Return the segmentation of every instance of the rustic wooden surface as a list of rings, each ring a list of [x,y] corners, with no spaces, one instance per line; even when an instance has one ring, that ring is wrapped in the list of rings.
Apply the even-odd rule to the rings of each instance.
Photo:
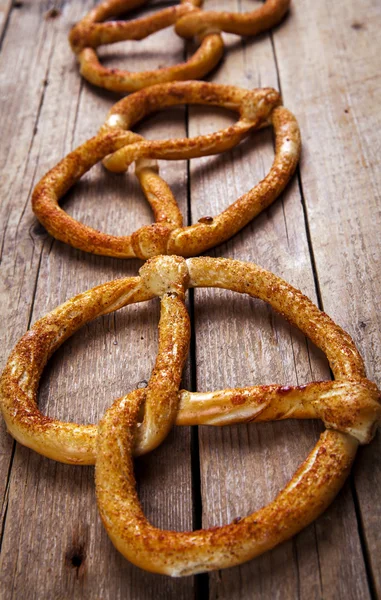
[[[250,41],[226,35],[226,59],[207,79],[250,87],[273,86],[281,90],[285,105],[295,112],[302,130],[303,154],[300,171],[281,198],[238,235],[209,254],[255,261],[301,288],[353,336],[366,360],[369,377],[381,385],[380,248],[380,146],[377,119],[381,80],[379,71],[381,8],[378,0],[335,2],[294,0],[291,14],[275,31]],[[146,574],[128,564],[114,549],[101,527],[95,504],[92,468],[76,468],[55,463],[13,443],[2,425],[0,440],[0,490],[2,502],[1,598],[182,599],[381,598],[381,546],[379,497],[381,492],[380,437],[359,452],[351,478],[326,514],[292,540],[242,567],[181,580]],[[81,81],[66,39],[71,25],[93,5],[93,1],[5,0],[0,3],[0,69],[3,143],[0,149],[2,202],[1,289],[2,366],[15,343],[32,322],[72,295],[114,277],[136,273],[141,263],[90,256],[53,240],[36,221],[30,209],[30,193],[40,177],[66,153],[95,132],[117,97]],[[311,448],[322,427],[316,422],[290,422],[222,428],[177,428],[159,450],[138,462],[140,494],[147,514],[157,525],[180,529],[221,524],[248,513],[273,498]],[[195,338],[183,385],[203,390],[259,383],[299,383],[330,377],[325,358],[300,335],[262,303],[220,291],[198,290],[189,298]],[[113,399],[147,380],[154,360],[157,336],[158,304],[152,302],[99,319],[68,341],[50,362],[41,384],[40,405],[50,415],[78,421],[96,421]],[[266,174],[273,155],[271,131],[255,134],[226,156],[160,165],[180,204],[186,223],[217,213]],[[122,234],[150,221],[150,212],[132,175],[112,176],[97,166],[65,200],[66,210],[81,220],[111,233]],[[140,43],[123,43],[102,51],[109,64],[138,69],[181,61],[185,47],[172,31],[164,31]],[[140,130],[149,137],[165,137],[211,131],[231,122],[231,114],[194,108],[173,110],[147,120]],[[244,11],[253,6],[251,0],[223,0],[227,10]],[[218,6],[217,0],[209,0],[208,9]],[[52,19],[51,7],[59,11]]]

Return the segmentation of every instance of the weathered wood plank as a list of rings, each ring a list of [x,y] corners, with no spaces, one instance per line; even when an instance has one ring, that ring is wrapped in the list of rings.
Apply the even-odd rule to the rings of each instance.
[[[2,551],[1,566],[5,597],[52,598],[161,598],[176,597],[186,599],[194,596],[193,580],[173,580],[148,574],[130,565],[115,550],[103,530],[96,509],[92,468],[76,468],[57,464],[18,446],[11,473]],[[83,422],[97,421],[111,401],[148,379],[155,356],[157,338],[158,302],[130,308],[92,323],[66,343],[49,364],[41,387],[40,404],[48,414]],[[87,1],[80,4],[68,3],[62,6],[62,15],[48,22],[40,20],[50,6],[42,2],[33,7],[36,30],[44,36],[39,53],[44,57],[54,36],[55,44],[50,49],[50,62],[44,71],[45,89],[37,131],[25,138],[25,146],[30,148],[29,160],[33,167],[20,182],[13,147],[8,160],[14,171],[9,171],[10,182],[32,188],[34,183],[69,150],[95,133],[116,97],[96,90],[81,82],[66,39],[69,26],[92,5]],[[26,328],[29,310],[32,322],[67,298],[96,284],[119,276],[136,273],[140,261],[120,261],[87,255],[52,240],[37,223],[30,210],[28,195],[23,188],[12,200],[19,237],[10,228],[5,238],[5,248],[17,239],[35,249],[37,266],[31,274],[36,280],[35,295],[27,291],[22,293],[26,311],[16,313],[11,299],[19,294],[20,282],[9,278],[8,296],[17,330],[7,342],[7,350]],[[182,529],[192,527],[190,456],[190,433],[185,427],[174,431],[166,444],[151,456],[139,461],[137,466],[143,505],[153,522],[161,526]],[[100,167],[95,167],[64,203],[71,214],[103,230],[118,234],[133,230],[151,220],[150,211],[132,175],[110,176]],[[142,56],[134,55],[134,69],[156,65],[169,32],[164,32],[138,46]],[[186,219],[186,164],[167,164],[161,169],[177,195]],[[177,111],[169,124],[167,119],[152,119],[145,129],[151,136],[184,135],[184,111]],[[32,35],[29,29],[31,20],[20,15],[18,22],[10,23],[8,47],[10,57],[15,53],[14,27],[25,27],[25,37]],[[173,35],[173,62],[181,60],[184,44]],[[27,269],[27,251],[18,245],[18,261]],[[9,272],[16,268],[10,247],[6,264]],[[135,47],[131,44],[122,48],[135,52]],[[29,120],[35,114],[29,108]],[[118,52],[117,47],[104,53]]]
[[[276,36],[275,43],[284,97],[289,105],[300,112],[300,120],[306,142],[301,174],[313,250],[324,309],[353,336],[365,360],[368,376],[381,385],[381,320],[379,308],[381,284],[381,248],[379,232],[381,227],[380,192],[381,177],[379,168],[380,142],[378,133],[379,113],[378,100],[381,89],[379,62],[381,43],[379,32],[381,25],[381,5],[375,0],[340,2],[303,2],[295,0],[293,13],[294,27],[289,22]],[[379,524],[381,516],[378,500],[381,492],[380,439],[379,434],[372,445],[360,450],[354,473],[355,492],[358,497],[360,526],[364,541],[374,593],[381,596],[381,537]],[[295,73],[301,74],[295,86]]]
[[[2,226],[0,260],[1,264],[1,276],[0,295],[2,309],[0,317],[0,325],[3,336],[1,363],[2,368],[8,353],[29,325],[42,248],[47,236],[39,235],[34,222],[20,223],[29,204],[40,148],[36,143],[41,113],[44,102],[54,44],[55,28],[44,18],[46,3],[25,2],[18,9],[14,8],[10,17],[0,56],[0,84],[2,92],[2,134],[7,143],[2,145],[0,152],[0,164],[2,176],[2,200],[0,208],[0,221]],[[5,434],[5,427],[1,421],[0,452],[0,493],[3,501],[13,444],[11,438]],[[75,114],[71,93],[67,100],[66,120],[69,127]],[[6,507],[6,502],[2,502],[1,521]]]
[[[207,390],[258,383],[298,383],[330,377],[327,365],[316,350],[306,345],[305,339],[266,307],[257,302],[227,293],[202,290],[195,293],[197,389]],[[348,485],[327,513],[293,540],[242,567],[210,575],[210,598],[349,598],[368,597],[366,576],[351,493]],[[268,502],[287,481],[313,445],[320,429],[318,423],[291,422],[223,428],[199,428],[203,511],[204,526],[218,525],[250,512]],[[237,236],[210,254],[254,261],[284,277],[316,301],[316,297],[298,183],[295,179],[281,199]],[[192,220],[217,213],[264,176],[271,163],[273,155],[270,132],[263,132],[252,137],[228,156],[191,161]],[[262,86],[279,87],[270,37],[264,36],[258,40],[241,43],[230,37],[233,47],[213,79],[249,87]],[[207,115],[192,109],[189,129],[191,135],[223,127],[230,120],[210,110]],[[237,5],[231,1],[226,9],[237,10]],[[300,106],[293,104],[294,113],[299,117]],[[294,27],[292,15],[287,22],[289,29]],[[240,9],[248,11],[250,3],[244,3]]]

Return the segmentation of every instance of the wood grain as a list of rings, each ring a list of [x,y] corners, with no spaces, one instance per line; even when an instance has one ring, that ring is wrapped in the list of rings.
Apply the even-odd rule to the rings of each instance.
[[[305,3],[296,0],[293,12],[294,28],[289,23],[274,38],[284,98],[292,110],[304,107],[300,117],[305,147],[301,169],[301,177],[313,251],[323,308],[353,336],[365,360],[368,376],[381,386],[381,318],[379,309],[381,282],[381,250],[379,233],[381,228],[380,191],[381,178],[379,165],[380,141],[378,133],[379,109],[375,100],[381,92],[381,76],[378,66],[381,47],[379,32],[381,24],[381,7],[379,1],[369,0],[364,2],[332,3],[327,0],[317,3],[309,2],[308,19],[304,15]],[[358,507],[358,517],[373,595],[381,595],[381,537],[379,525],[381,515],[378,499],[381,492],[380,435],[371,445],[360,450],[354,471],[354,492]],[[294,72],[303,73],[296,86]]]
[[[41,4],[31,2],[13,9],[7,22],[7,27],[0,57],[0,83],[2,91],[2,133],[8,144],[1,145],[0,158],[3,199],[0,209],[0,219],[2,224],[1,261],[1,279],[0,294],[2,309],[0,319],[3,345],[2,366],[8,353],[30,324],[35,289],[38,277],[40,257],[47,236],[34,234],[35,222],[22,220],[29,205],[29,198],[35,177],[36,165],[40,150],[36,143],[42,107],[48,82],[47,75],[49,71],[54,43],[54,31],[43,17],[45,10]],[[1,423],[0,480],[0,490],[2,499],[7,485],[7,479],[13,444]],[[1,516],[2,520],[8,503],[3,501]],[[70,105],[71,95],[66,101]],[[68,110],[69,118],[72,111]]]
[[[330,378],[329,371],[321,356],[299,335],[270,310],[257,302],[227,293],[202,290],[195,293],[195,311],[197,388],[207,390],[258,383],[302,383],[313,380]],[[356,516],[350,490],[348,485],[336,502],[324,516],[294,539],[262,557],[238,568],[210,575],[210,598],[349,598],[368,597],[366,574],[359,537],[356,533]],[[253,511],[273,498],[306,456],[318,434],[318,426],[308,423],[287,422],[257,426],[230,427],[225,429],[204,428],[199,431],[200,443],[203,525],[218,525]],[[213,254],[254,261],[284,277],[317,301],[298,182],[294,180],[281,199],[231,241],[217,249]],[[216,214],[261,179],[269,169],[273,155],[270,131],[255,135],[230,154],[192,162],[191,171],[192,218],[194,222],[202,216]],[[237,84],[245,87],[266,86],[278,87],[276,66],[270,35],[260,40],[241,44],[233,36],[228,39],[232,45],[223,65],[213,79]],[[205,117],[194,109],[189,125],[190,135],[225,126],[227,118],[211,112]],[[238,5],[231,1],[228,10],[238,10]],[[248,1],[240,6],[241,10],[251,9]],[[298,118],[301,107],[292,105]]]

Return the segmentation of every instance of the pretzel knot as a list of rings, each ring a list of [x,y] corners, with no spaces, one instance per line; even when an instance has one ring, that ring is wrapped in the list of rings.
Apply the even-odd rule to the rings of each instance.
[[[243,14],[220,12],[202,11],[199,7],[201,0],[183,0],[176,6],[161,10],[150,16],[128,21],[104,21],[113,17],[117,17],[147,3],[147,0],[105,0],[74,26],[69,36],[70,44],[79,61],[81,75],[94,85],[118,92],[132,92],[155,84],[181,80],[201,78],[213,69],[221,59],[224,49],[221,31],[230,32],[240,35],[254,35],[269,29],[279,23],[289,8],[290,0],[267,0],[264,5],[251,12]],[[200,46],[193,56],[184,63],[154,70],[137,73],[116,69],[105,68],[100,64],[96,51],[100,45],[109,44],[125,40],[140,40],[171,25],[175,25],[175,30],[181,37],[188,38],[196,37]]]
[[[161,254],[175,254],[188,257],[198,255],[231,237],[274,201],[284,189],[294,172],[299,159],[301,143],[298,125],[294,116],[280,104],[279,93],[270,88],[247,90],[232,86],[193,81],[157,85],[124,98],[113,107],[99,133],[68,155],[41,180],[34,190],[32,204],[35,214],[51,235],[84,251],[122,258],[137,257],[144,259]],[[183,227],[182,218],[175,199],[165,181],[160,177],[156,159],[178,160],[210,155],[234,148],[249,132],[272,125],[275,135],[275,156],[271,169],[265,178],[216,217],[206,217],[191,226]],[[135,172],[145,195],[153,210],[156,223],[142,228],[128,236],[113,236],[95,230],[73,219],[59,207],[58,201],[91,167],[103,158],[106,168],[121,173],[135,160]],[[218,132],[191,138],[148,141],[129,130],[141,119],[160,108],[173,106],[179,104],[199,104],[225,107],[238,113],[239,117],[235,124]]]
[[[351,338],[299,291],[281,279],[253,264],[228,259],[196,258],[186,260],[176,256],[162,256],[149,260],[140,270],[140,276],[112,281],[76,296],[38,321],[16,346],[9,359],[1,380],[1,408],[10,433],[21,443],[53,459],[74,464],[96,464],[96,488],[98,504],[104,525],[117,549],[134,564],[151,571],[176,576],[229,567],[250,559],[292,536],[323,512],[340,489],[347,476],[359,445],[370,441],[381,418],[380,391],[366,377],[363,362]],[[279,420],[288,418],[321,418],[327,428],[312,451],[287,485],[270,504],[251,515],[229,525],[191,532],[162,531],[152,526],[144,516],[136,492],[132,456],[148,452],[163,441],[172,425],[207,424],[216,426],[242,422]],[[185,291],[192,287],[217,287],[248,294],[266,301],[306,335],[325,353],[336,380],[297,386],[267,385],[200,393],[178,391],[190,337],[189,319],[184,303]],[[47,359],[68,337],[90,320],[132,303],[151,299],[157,295],[161,300],[158,356],[147,388],[135,390],[114,402],[98,426],[64,423],[42,415],[38,410],[36,399],[39,380]]]

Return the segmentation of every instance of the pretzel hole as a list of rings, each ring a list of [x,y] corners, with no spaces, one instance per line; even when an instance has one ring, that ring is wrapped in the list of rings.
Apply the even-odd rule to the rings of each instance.
[[[133,305],[92,321],[67,340],[53,355],[46,366],[41,381],[39,397],[39,408],[45,414],[60,419],[82,423],[96,423],[116,398],[126,394],[129,390],[139,387],[139,381],[147,380],[154,365],[158,342],[159,300]],[[180,530],[192,529],[192,510],[184,511],[184,502],[191,507],[190,462],[189,450],[190,442],[188,428],[176,427],[161,446],[146,457],[136,460],[135,467],[141,501],[145,512],[153,523],[164,528],[175,527]],[[85,563],[79,547],[75,545],[66,555],[67,566],[78,569]],[[54,462],[54,470],[63,473],[67,466]],[[171,511],[161,511],[170,495]],[[184,490],[184,473],[189,473],[189,485]],[[95,497],[91,494],[91,501],[95,506]],[[177,456],[175,466],[172,457]]]
[[[269,127],[263,130],[253,131],[233,149],[217,155],[192,159],[190,163],[191,193],[195,200],[192,204],[192,211],[193,223],[206,215],[215,215],[220,213],[240,197],[250,190],[266,176],[270,169],[274,159],[274,150],[273,133]],[[215,110],[208,107],[191,106],[189,110],[189,137],[220,130],[230,125],[234,119],[231,112],[224,109]],[[236,237],[234,242],[240,244]]]
[[[78,181],[60,201],[60,205],[67,213],[80,222],[102,232],[113,235],[129,235],[142,226],[151,224],[153,220],[152,211],[142,191],[138,181],[132,173],[127,173],[122,176],[116,176],[108,172],[100,164],[96,165]]]
[[[191,104],[187,106],[181,105],[161,109],[145,117],[132,128],[134,132],[143,136],[148,140],[156,140],[175,139],[179,137],[191,137],[190,133],[187,134],[185,125],[188,118],[188,126],[193,127],[193,122],[197,123],[198,118],[204,118],[204,125],[201,132],[196,135],[215,133],[237,122],[238,116],[236,112],[219,106],[193,105]]]
[[[80,222],[104,233],[120,236],[130,235],[144,225],[151,225],[155,220],[153,212],[133,171],[119,176],[109,172],[99,163],[90,169],[68,192],[59,202],[63,210]],[[165,165],[161,173],[171,189],[183,214],[186,215],[186,191],[183,178],[179,177],[179,165]],[[160,129],[160,124],[153,124],[152,130]],[[186,170],[185,163],[183,167],[184,177]]]
[[[192,503],[192,486],[190,444],[190,428],[174,427],[169,434],[163,444],[149,454],[134,460],[134,468],[140,502],[151,523],[157,527],[182,531],[192,530],[193,526]],[[171,506],[170,510],[163,511],[163,506]],[[176,462],[172,459],[176,455]]]
[[[228,388],[274,384],[283,385],[285,392],[290,385],[301,385],[314,381],[330,379],[328,363],[323,353],[299,331],[268,305],[261,300],[227,290],[198,288],[194,290],[194,326],[200,337],[208,340],[208,351],[204,350],[204,344],[198,342],[196,361],[199,366],[197,374],[198,388],[207,391]],[[209,355],[213,357],[214,370],[210,373],[203,370],[202,365],[209,365]],[[237,343],[239,346],[241,359],[237,361]]]
[[[316,370],[319,364],[319,357],[307,353],[305,337],[262,301],[224,290],[195,289],[195,313],[197,380],[198,388],[206,391],[248,385],[278,383],[286,385],[301,384],[316,378],[324,378],[324,373],[309,372],[310,359]],[[219,526],[230,522],[239,516],[245,516],[271,501],[287,482],[315,444],[323,427],[320,421],[304,421],[288,420],[274,423],[250,423],[246,425],[230,425],[226,427],[199,427],[200,455],[208,448],[208,455],[203,460],[205,467],[201,469],[201,487],[203,491],[203,527]],[[293,367],[293,355],[297,357],[298,375]],[[237,350],[239,345],[241,359],[237,361]],[[213,356],[213,369],[207,369]],[[263,486],[257,486],[258,481],[266,482]],[[203,343],[202,339],[208,340],[207,348]],[[209,475],[213,467],[213,478]]]
[[[133,127],[133,131],[141,135],[147,140],[162,140],[179,137],[186,137],[186,108],[182,105],[163,109],[149,115],[139,122]],[[167,163],[167,161],[163,161],[163,167],[165,166],[164,162]]]
[[[184,42],[175,34],[173,26],[154,33],[142,40],[128,40],[107,45],[102,45],[97,48],[97,53],[101,62],[104,67],[126,70],[133,72],[152,70],[177,64],[183,62],[184,58]],[[177,3],[164,3],[157,6],[147,6],[145,11],[143,6],[132,13],[128,13],[125,20],[130,20],[141,17],[145,17],[155,13],[162,8],[166,8],[178,4]],[[110,21],[115,21],[115,18],[110,18]]]
[[[164,40],[157,41],[157,51],[152,49],[151,39],[134,42],[129,41],[116,43],[111,47],[102,46],[97,51],[101,64],[112,71],[115,70],[125,70],[135,74],[141,71],[150,71],[172,66],[183,62],[183,54],[176,47],[175,39],[171,45],[171,52],[164,50]],[[152,36],[158,36],[163,32],[158,32]],[[125,46],[135,43],[135,45],[129,48]],[[138,42],[139,46],[135,46]]]
[[[138,387],[140,381],[149,379],[155,360],[158,344],[159,300],[153,300],[146,303],[132,305],[91,321],[72,336],[55,352],[45,368],[41,381],[38,403],[42,413],[62,420],[83,423],[97,423],[115,399]]]
[[[286,485],[319,438],[320,428],[313,422],[284,421],[275,423],[263,423],[214,428],[199,429],[200,447],[208,449],[208,457],[205,461],[205,467],[201,469],[201,487],[203,491],[203,527],[220,526],[245,517],[273,500],[281,489]],[[213,477],[210,476],[210,469],[213,465]],[[258,480],[264,484],[258,486]]]

